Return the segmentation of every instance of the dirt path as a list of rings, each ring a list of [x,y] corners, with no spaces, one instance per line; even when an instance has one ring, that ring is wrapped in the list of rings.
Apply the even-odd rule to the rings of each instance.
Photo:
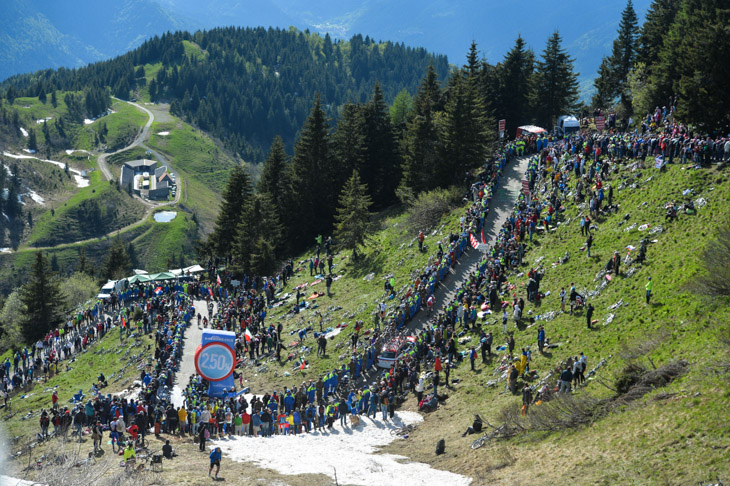
[[[146,114],[148,116],[148,120],[139,135],[135,138],[131,144],[112,153],[106,153],[100,154],[97,160],[100,169],[108,181],[114,178],[114,177],[106,161],[108,157],[125,151],[137,146],[140,146],[148,136],[150,128],[155,119],[153,113],[149,110],[136,103],[129,102],[116,98],[112,98],[118,101],[127,103],[135,107]]]
[[[194,316],[185,332],[185,338],[183,346],[183,356],[180,364],[180,368],[176,374],[171,396],[172,401],[175,406],[182,406],[183,402],[183,390],[187,385],[190,376],[196,373],[194,358],[194,353],[201,341],[203,329],[202,322],[198,328],[197,317]],[[196,300],[194,303],[196,316],[199,312],[203,316],[208,316],[207,302],[204,300]],[[218,304],[214,302],[214,314],[216,313]]]
[[[476,250],[469,246],[454,269],[450,273],[449,278],[436,289],[435,296],[437,309],[442,307],[452,300],[456,292],[489,248],[493,245],[502,226],[511,213],[518,196],[522,188],[522,181],[528,165],[529,157],[523,157],[510,162],[506,168],[502,178],[501,185],[498,189],[492,201],[492,206],[485,222],[484,233],[487,244],[481,246],[481,250]],[[408,324],[408,328],[413,331],[425,328],[429,320],[429,315],[421,310]]]

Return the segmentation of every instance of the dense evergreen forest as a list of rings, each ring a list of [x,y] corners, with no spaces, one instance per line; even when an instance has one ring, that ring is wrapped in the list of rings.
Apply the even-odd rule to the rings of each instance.
[[[653,0],[644,23],[640,26],[631,1],[629,0],[624,11],[611,54],[603,59],[595,83],[596,93],[592,101],[594,106],[614,109],[619,118],[642,117],[658,108],[674,112],[679,120],[702,130],[711,135],[726,135],[730,129],[730,5],[726,0]]]
[[[222,140],[230,149],[251,162],[262,161],[267,147],[276,135],[281,135],[287,148],[291,149],[297,133],[307,116],[315,93],[321,93],[324,108],[330,116],[336,116],[340,106],[348,102],[364,102],[372,91],[376,80],[380,82],[386,100],[390,102],[403,88],[414,93],[427,66],[432,63],[439,76],[445,78],[449,70],[446,56],[434,56],[422,49],[386,42],[382,44],[356,34],[349,42],[333,42],[330,38],[294,30],[230,27],[192,33],[182,32],[169,33],[149,40],[137,49],[117,58],[78,69],[48,70],[14,77],[4,83],[13,95],[35,96],[55,90],[78,91],[92,87],[110,87],[113,95],[123,99],[133,98],[135,90],[147,84],[143,65],[162,65],[147,87],[152,101],[171,101],[171,111]]]

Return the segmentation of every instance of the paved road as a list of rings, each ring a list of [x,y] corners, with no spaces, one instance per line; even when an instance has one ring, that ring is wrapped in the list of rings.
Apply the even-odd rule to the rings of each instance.
[[[492,201],[492,206],[485,222],[484,235],[488,245],[481,245],[481,250],[476,250],[469,246],[467,252],[463,255],[447,280],[435,291],[436,307],[441,308],[450,302],[454,297],[456,291],[468,277],[483,256],[483,252],[493,245],[500,230],[512,211],[522,188],[522,181],[528,165],[529,157],[522,157],[509,163],[505,170],[501,183]],[[408,323],[408,328],[413,331],[426,328],[430,317],[426,312],[421,311]]]
[[[529,157],[524,157],[510,163],[506,169],[501,185],[495,195],[490,212],[485,223],[485,236],[488,245],[482,245],[484,251],[493,245],[500,229],[512,211],[518,196],[522,188],[522,180],[528,165]],[[202,328],[197,328],[197,319],[193,319],[191,325],[186,332],[186,336],[183,351],[183,357],[172,394],[173,403],[177,406],[182,405],[182,387],[186,386],[191,375],[196,373],[194,362],[194,353],[201,340]],[[470,248],[463,256],[444,284],[439,286],[435,293],[438,308],[443,306],[453,298],[454,294],[482,257],[483,251]],[[419,312],[415,318],[409,322],[408,327],[412,332],[426,327],[430,316],[425,312]],[[196,314],[207,315],[207,305],[205,300],[195,301]],[[217,312],[217,304],[215,304],[214,312]]]
[[[180,364],[180,368],[176,375],[171,396],[171,400],[175,406],[180,406],[184,403],[182,393],[185,386],[186,388],[190,376],[196,373],[194,361],[194,353],[201,341],[203,327],[197,325],[197,318],[193,318],[190,325],[185,333],[185,340],[183,346],[183,356]],[[208,316],[207,303],[205,300],[198,300],[194,302],[196,316],[199,312],[203,316]],[[216,313],[218,304],[214,302],[214,314]]]

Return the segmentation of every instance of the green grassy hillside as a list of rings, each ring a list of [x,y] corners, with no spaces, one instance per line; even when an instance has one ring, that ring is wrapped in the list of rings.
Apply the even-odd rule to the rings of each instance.
[[[144,268],[151,272],[163,271],[173,268],[179,268],[190,265],[194,262],[197,256],[193,244],[198,236],[198,225],[192,220],[192,216],[182,211],[178,211],[174,219],[168,223],[158,223],[152,220],[144,233],[132,240],[139,261],[144,263]]]
[[[27,436],[30,431],[36,432],[40,408],[50,409],[52,389],[58,390],[59,406],[70,406],[69,400],[81,388],[87,395],[92,383],[95,383],[99,373],[103,372],[109,384],[103,393],[115,393],[131,388],[133,380],[139,377],[138,366],[153,362],[146,347],[154,342],[148,335],[136,340],[125,336],[121,339],[117,329],[113,329],[100,340],[87,348],[86,352],[81,353],[74,362],[62,361],[59,366],[59,373],[34,387],[32,391],[13,398],[13,415],[3,411],[3,429],[10,437]],[[24,418],[28,413],[33,413],[32,422]]]
[[[169,161],[174,170],[181,175],[181,204],[196,214],[205,232],[210,231],[219,207],[220,197],[231,170],[237,163],[228,153],[206,134],[171,116],[172,121],[154,123],[151,130],[152,134],[147,144],[151,148],[163,154]],[[158,135],[168,131],[169,135]]]
[[[51,212],[50,210],[38,218],[32,233],[27,242],[27,246],[34,247],[53,246],[64,243],[71,243],[97,237],[132,224],[145,214],[146,208],[115,184],[101,180],[100,172],[92,172],[91,177],[91,184],[87,187],[79,189],[76,193]]]
[[[541,262],[524,267],[543,267],[545,274],[540,290],[552,292],[539,307],[526,306],[533,316],[558,312],[553,321],[537,321],[545,326],[548,340],[561,346],[542,355],[536,351],[536,324],[515,331],[517,350],[531,344],[534,353],[531,365],[542,376],[562,361],[583,351],[589,357],[588,370],[605,358],[608,362],[587,385],[575,394],[576,399],[614,396],[615,380],[631,361],[652,369],[682,358],[690,362],[687,376],[618,409],[603,420],[589,421],[589,425],[552,433],[537,431],[524,433],[511,440],[473,451],[467,448],[472,439],[459,438],[475,412],[499,426],[506,410],[519,411],[521,400],[504,391],[504,384],[487,385],[501,374],[495,371],[503,353],[473,373],[463,363],[452,375],[462,380],[449,392],[450,398],[407,442],[387,448],[445,469],[457,470],[489,484],[554,484],[555,476],[548,471],[561,471],[582,484],[689,484],[729,475],[730,425],[716,420],[730,403],[727,375],[718,374],[718,363],[728,361],[728,348],[718,341],[718,330],[727,324],[730,313],[728,301],[710,301],[687,290],[701,266],[701,251],[714,235],[714,229],[730,195],[726,171],[696,171],[674,165],[662,174],[653,169],[634,172],[624,170],[610,181],[616,187],[628,177],[628,187],[615,193],[620,209],[616,214],[598,220],[592,259],[586,256],[576,219],[580,210],[570,203],[563,218],[573,222],[538,238],[530,247],[527,262]],[[614,278],[598,296],[590,297],[598,323],[588,331],[582,310],[575,315],[560,314],[559,290],[574,281],[579,290],[594,290],[602,279],[594,280],[615,249],[625,256],[627,244],[638,248],[640,238],[647,237],[657,241],[649,246],[647,263]],[[703,198],[708,202],[695,216],[683,215],[676,221],[664,223],[664,203],[683,200],[682,191],[693,188],[693,199]],[[644,306],[644,285],[649,275],[653,277],[655,296],[650,306]],[[448,454],[435,458],[430,449],[439,438],[446,437]],[[518,295],[525,295],[526,276],[512,276]],[[664,229],[660,234],[637,230],[644,224]],[[569,262],[555,265],[568,251]],[[608,308],[622,300],[624,305],[614,310]],[[501,325],[490,329],[500,336]],[[619,225],[629,213],[628,221]]]
[[[524,297],[525,273],[532,267],[545,272],[540,291],[549,293],[538,306],[528,304],[524,326],[509,325],[519,349],[529,345],[533,351],[531,366],[541,378],[567,358],[585,352],[589,370],[606,358],[606,364],[572,395],[567,407],[589,407],[597,400],[614,399],[617,380],[630,362],[652,370],[680,359],[688,361],[687,373],[666,386],[652,390],[632,401],[616,401],[608,414],[595,410],[594,417],[582,425],[544,430],[516,420],[527,428],[511,439],[495,441],[476,451],[469,448],[474,437],[460,437],[476,412],[494,426],[519,413],[521,398],[506,391],[500,368],[505,352],[501,350],[473,373],[465,362],[453,370],[450,378],[459,380],[449,389],[439,388],[448,398],[408,437],[383,449],[474,478],[476,484],[555,484],[557,473],[583,484],[690,484],[730,475],[727,456],[730,445],[730,427],[722,418],[730,402],[730,378],[720,365],[730,362],[730,352],[718,337],[730,318],[729,302],[696,295],[687,289],[702,269],[702,251],[715,234],[715,227],[725,214],[724,206],[730,197],[727,170],[695,170],[675,165],[660,173],[653,169],[633,171],[625,168],[610,177],[619,211],[597,218],[592,258],[587,257],[577,223],[581,208],[568,199],[557,229],[537,235],[528,248],[524,266],[509,277],[510,292]],[[281,364],[267,363],[269,370],[260,374],[257,366],[244,367],[245,384],[257,392],[298,384],[344,362],[354,322],[361,318],[369,329],[375,302],[383,298],[383,279],[393,273],[399,290],[409,283],[412,271],[423,266],[441,239],[457,228],[461,207],[444,216],[427,235],[428,251],[419,254],[406,211],[394,210],[378,215],[376,231],[358,263],[340,252],[335,259],[334,273],[342,276],[333,284],[334,297],[311,300],[312,307],[295,316],[285,315],[286,307],[270,309],[266,320],[284,323],[285,354],[298,355],[300,348],[289,346],[299,338],[288,333],[310,322],[318,329],[318,312],[324,314],[326,328],[344,322],[350,325],[329,342],[326,360],[305,353],[309,366],[303,374],[296,369],[294,358]],[[595,290],[605,278],[595,279],[615,249],[625,255],[627,245],[636,246],[645,235],[651,239],[645,264],[622,266],[622,273],[589,298],[598,321],[592,330],[586,329],[583,309],[572,315],[560,313],[559,290],[573,282],[583,294]],[[170,236],[191,230],[189,217],[181,214],[162,231],[160,224],[145,227],[134,240],[140,254],[168,245]],[[696,215],[681,214],[678,221],[664,222],[664,203],[682,200],[686,189],[691,189],[699,210]],[[311,281],[305,253],[294,262],[298,272],[286,289]],[[540,355],[536,345],[537,324],[544,324],[549,341],[557,346]],[[500,326],[491,315],[482,323],[495,334],[495,348],[504,342]],[[644,283],[649,275],[655,280],[653,304],[644,306]],[[557,400],[533,406],[528,417],[551,410]],[[446,441],[446,454],[434,456],[435,442],[443,437]],[[464,350],[478,338],[468,332],[458,350]],[[307,295],[325,290],[322,282],[305,290]],[[403,408],[416,409],[415,399],[409,397]],[[67,386],[73,389],[86,378],[80,378]],[[539,315],[554,318],[529,320]],[[608,309],[622,299],[624,305]],[[560,264],[567,251],[571,258]]]
[[[576,217],[581,210],[569,200],[558,229],[537,236],[529,246],[524,266],[508,280],[515,288],[502,298],[510,301],[512,292],[526,298],[527,270],[538,267],[545,272],[540,291],[551,293],[537,307],[529,303],[525,312],[527,318],[555,313],[554,319],[526,323],[517,329],[510,318],[509,330],[514,330],[517,350],[529,345],[533,350],[531,367],[542,377],[568,357],[586,353],[589,370],[606,358],[593,380],[574,394],[575,400],[613,398],[616,380],[630,362],[652,369],[683,358],[690,364],[687,375],[584,426],[552,432],[530,431],[473,452],[469,446],[474,437],[460,438],[476,412],[496,426],[521,407],[521,398],[506,392],[499,368],[503,362],[504,350],[471,373],[467,361],[451,373],[460,382],[444,392],[450,397],[407,439],[384,449],[473,477],[477,484],[554,483],[556,477],[548,471],[569,471],[568,476],[584,484],[685,484],[730,475],[727,456],[730,445],[730,425],[717,419],[730,404],[729,379],[716,365],[730,361],[729,349],[718,341],[718,332],[730,319],[728,301],[711,301],[687,290],[701,268],[702,250],[715,235],[716,225],[726,216],[725,206],[730,196],[727,171],[696,170],[675,165],[662,174],[654,169],[631,171],[624,168],[609,181],[616,189],[614,199],[620,206],[619,212],[598,219],[591,259],[586,256]],[[345,275],[333,284],[334,297],[317,299],[318,308],[285,318],[281,309],[269,311],[274,321],[284,320],[286,354],[298,355],[299,348],[289,346],[299,338],[288,333],[311,322],[318,331],[317,310],[326,315],[326,328],[345,321],[350,326],[329,342],[327,360],[307,355],[310,366],[302,376],[292,361],[280,365],[269,363],[269,371],[260,375],[253,367],[245,375],[250,386],[259,391],[297,384],[349,361],[347,346],[355,320],[364,319],[368,329],[374,304],[383,294],[383,276],[394,271],[397,290],[406,284],[410,271],[423,265],[426,257],[415,251],[411,234],[403,230],[405,214],[385,216],[363,263],[356,266],[338,254],[336,273]],[[624,257],[630,244],[638,249],[641,237],[657,240],[649,245],[647,263],[622,268],[622,275],[614,278],[598,295],[590,297],[597,323],[588,331],[584,310],[572,315],[560,313],[559,289],[574,282],[580,292],[594,291],[605,278],[595,279],[615,249]],[[696,215],[681,215],[678,221],[664,223],[665,202],[684,202],[684,190],[693,189],[692,199],[707,201]],[[541,355],[537,350],[537,324],[544,324],[549,341],[559,346]],[[493,315],[484,324],[495,336],[495,348],[506,341]],[[649,275],[655,280],[653,304],[644,306],[644,286]],[[301,276],[293,280],[287,291],[305,281],[311,282],[307,265],[301,264]],[[436,442],[445,437],[448,453],[437,457],[432,453]],[[458,210],[442,221],[445,233],[457,224]],[[477,343],[477,337],[468,333],[460,352]],[[404,406],[415,410],[415,399],[409,399]],[[323,283],[305,292],[324,291]],[[567,251],[570,257],[566,264],[559,263]],[[371,282],[362,278],[375,271]],[[622,300],[617,309],[608,308]],[[436,238],[426,239],[433,246]]]

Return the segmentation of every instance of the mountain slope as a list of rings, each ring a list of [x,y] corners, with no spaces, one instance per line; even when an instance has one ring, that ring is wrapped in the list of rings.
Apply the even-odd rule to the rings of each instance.
[[[90,0],[75,1],[71,9],[67,3],[50,0],[10,0],[0,4],[0,80],[18,73],[53,67],[78,67],[87,63],[110,58],[137,46],[153,35],[178,28],[181,24],[153,0],[123,0],[119,2],[97,2]]]
[[[574,57],[584,85],[594,77],[602,56],[610,52],[624,0],[585,3],[578,0],[531,2],[528,16],[519,3],[469,0],[456,3],[439,0],[394,2],[385,0],[343,1],[268,0],[199,2],[192,0],[124,0],[120,6],[84,0],[73,10],[51,0],[10,0],[0,5],[0,80],[11,75],[43,68],[64,66],[77,67],[86,63],[113,57],[139,45],[145,39],[176,29],[208,29],[221,26],[257,26],[308,29],[345,40],[359,33],[374,39],[401,42],[411,46],[422,46],[431,51],[445,54],[456,64],[461,64],[469,44],[474,39],[491,63],[499,62],[519,32],[536,52],[541,52],[549,35],[559,29],[569,53]],[[634,4],[639,18],[643,18],[651,0],[636,0]]]
[[[125,100],[147,92],[152,101],[170,101],[172,115],[180,115],[224,142],[227,147],[249,162],[261,161],[275,135],[281,135],[288,147],[292,147],[296,134],[309,112],[315,93],[321,93],[329,115],[335,117],[343,103],[364,102],[371,94],[377,81],[381,84],[386,101],[390,103],[403,88],[414,93],[428,65],[433,63],[440,80],[447,76],[448,64],[445,56],[434,56],[421,48],[415,49],[392,43],[377,43],[358,35],[346,42],[292,30],[254,28],[218,28],[208,31],[168,33],[145,42],[142,46],[122,56],[74,71],[62,70],[19,75],[5,81],[6,86],[13,85],[22,93],[32,96],[44,86],[54,85],[63,89],[76,89],[80,86],[112,87],[112,94]],[[154,77],[141,77],[143,64],[156,72]]]
[[[425,2],[414,0],[395,2],[384,0],[369,0],[365,1],[345,0],[334,5],[326,0],[313,1],[303,0],[272,0],[286,13],[307,23],[312,30],[346,38],[356,33],[368,34],[375,39],[386,39],[411,45],[423,46],[432,51],[446,54],[453,64],[463,64],[467,48],[473,39],[491,63],[498,63],[520,33],[536,53],[541,52],[549,35],[559,29],[569,54],[576,58],[576,67],[583,81],[594,77],[602,56],[610,52],[622,10],[626,2],[622,0],[589,3],[573,0],[558,2],[539,1],[530,3],[528,14],[518,2],[505,2],[468,0],[456,3],[443,0],[430,0]],[[634,2],[638,17],[643,18],[650,0],[638,0]]]

